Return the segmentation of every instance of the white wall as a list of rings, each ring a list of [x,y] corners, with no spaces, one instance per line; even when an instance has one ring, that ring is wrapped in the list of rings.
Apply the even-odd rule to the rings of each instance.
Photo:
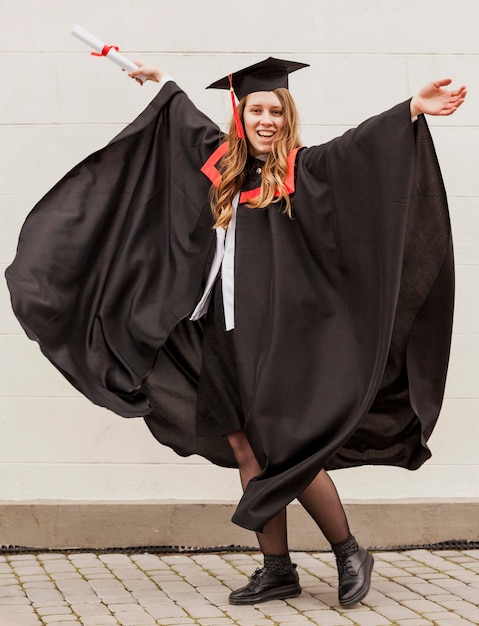
[[[478,79],[479,5],[476,0],[327,0],[243,0],[241,4],[208,0],[111,0],[72,2],[61,0],[0,0],[0,57],[2,72],[0,107],[0,266],[2,272],[12,259],[20,226],[31,207],[71,166],[109,140],[143,109],[156,92],[152,82],[140,88],[108,61],[90,57],[86,48],[69,34],[76,22],[136,59],[150,60],[169,69],[201,109],[222,124],[229,116],[228,95],[204,90],[204,86],[224,74],[270,55],[308,62],[312,67],[291,77],[291,88],[301,109],[305,144],[320,143],[366,117],[407,98],[425,82],[448,75],[470,87],[468,101],[455,117],[430,120],[450,200],[457,261],[457,309],[451,365],[443,414],[431,441],[434,458],[415,474],[393,468],[364,468],[334,473],[343,498],[479,497],[479,384],[479,209],[479,178]],[[10,310],[4,281],[0,285],[0,486],[0,500],[47,499],[235,499],[240,495],[236,471],[216,468],[198,458],[181,459],[155,442],[140,419],[125,420],[93,405],[78,394],[40,354],[36,345],[26,339]]]

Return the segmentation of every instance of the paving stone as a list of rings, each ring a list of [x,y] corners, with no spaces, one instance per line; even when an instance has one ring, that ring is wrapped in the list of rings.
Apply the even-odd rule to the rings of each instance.
[[[167,555],[162,557],[162,561],[171,565],[185,563],[189,563],[190,561],[190,557],[181,555]],[[218,559],[219,561],[223,561],[222,560],[219,556]],[[208,555],[206,555],[205,558],[208,559]],[[210,559],[212,561],[216,559]]]
[[[424,577],[425,574],[436,574],[435,570],[429,567],[419,565],[415,565],[413,566],[409,566],[405,568],[408,573],[418,576]]]
[[[467,587],[462,587],[457,589],[458,590],[454,592],[458,597],[468,601],[472,601],[477,602],[478,594],[477,588]]]
[[[69,562],[65,560],[66,561],[53,561],[44,563],[44,568],[47,572],[54,573],[76,572],[76,568]]]
[[[354,610],[355,611],[347,611],[345,614],[346,617],[352,621],[355,625],[360,626],[385,626],[393,624],[389,619],[373,611],[362,612]]]
[[[98,557],[100,561],[109,565],[115,565],[119,564],[124,565],[128,565],[132,563],[128,555],[123,554],[119,553],[112,553],[110,554],[105,554]]]
[[[26,615],[36,615],[33,607],[29,604],[24,605],[0,606],[0,617],[5,613],[13,614]]]
[[[17,584],[18,584],[19,580],[18,577],[10,573],[11,574],[0,574],[0,585]]]
[[[107,626],[118,625],[118,622],[116,618],[112,616],[94,616],[92,617],[82,617],[82,622],[83,626]]]
[[[91,585],[80,577],[76,578],[67,580],[56,581],[57,587],[63,591],[80,591],[85,592],[89,591],[93,592]]]
[[[24,597],[25,593],[21,586],[17,584],[18,585],[11,585],[0,587],[0,604],[4,598],[11,597]]]
[[[264,618],[258,620],[254,622],[251,622],[247,620],[238,620],[236,623],[240,626],[278,626],[278,622],[273,622],[273,620]]]
[[[417,593],[404,589],[401,591],[388,593],[388,597],[398,602],[403,603],[407,600],[420,600],[422,599]]]
[[[430,626],[428,625],[433,623],[427,619],[400,619],[395,622],[398,626]]]
[[[75,580],[83,578],[81,574],[78,570],[74,569],[73,571],[65,572],[53,572],[49,574],[50,578],[56,582],[66,580]]]
[[[137,605],[138,603],[136,602],[134,597],[129,594],[121,595],[117,595],[105,593],[99,593],[99,596],[104,604],[109,605]]]
[[[203,626],[234,626],[235,622],[225,617],[220,618],[201,618],[194,621],[199,624]]]
[[[89,584],[95,591],[110,590],[108,591],[117,590],[127,591],[125,587],[121,581],[115,578],[110,578],[106,579],[93,579],[89,580]]]
[[[417,613],[424,614],[428,612],[442,612],[447,613],[447,609],[436,603],[423,599],[419,600],[406,600],[401,603]]]
[[[35,588],[31,588],[27,590],[27,596],[34,604],[39,603],[48,603],[52,604],[63,601],[63,596],[58,590],[54,589]]]
[[[328,605],[314,597],[304,593],[296,598],[291,598],[285,601],[299,611],[314,610],[318,610],[322,608],[326,608]]]
[[[446,613],[442,612],[438,613],[430,612],[426,612],[425,614],[424,612],[424,617],[435,623],[438,621],[449,619],[460,620],[460,616],[450,612]]]
[[[273,616],[275,617],[289,615],[293,614],[297,612],[295,608],[287,604],[281,604],[265,603],[264,605],[258,606],[258,610],[268,616]]]
[[[330,608],[338,606],[338,595],[336,590],[329,592],[322,591],[317,594],[311,594],[311,597],[317,599],[318,603],[314,610],[321,610],[325,606]]]
[[[191,617],[195,619],[200,618],[207,618],[224,617],[224,613],[216,607],[212,606],[208,604],[202,605],[189,605],[184,607],[186,611]]]
[[[253,606],[241,606],[225,605],[221,605],[217,607],[230,617],[235,620],[245,619],[254,620],[258,620],[264,618],[264,614]]]
[[[398,603],[387,596],[374,589],[373,588],[368,595],[362,602],[364,605],[375,608],[384,606],[389,607],[397,606]]]
[[[470,621],[474,624],[479,624],[479,608],[475,608],[477,609],[469,610],[462,610],[457,612],[461,617]]]
[[[14,568],[16,575],[20,577],[25,576],[37,575],[41,575],[45,576],[45,570],[41,566],[37,565],[29,565],[25,566],[19,566]]]
[[[131,555],[130,559],[144,569],[154,569],[161,563],[161,559],[158,555],[148,554],[135,554]]]
[[[315,611],[307,611],[303,614],[310,619],[314,624],[319,624],[322,626],[347,626],[355,623],[346,616],[341,616],[338,612],[325,609],[327,610]]]
[[[298,613],[294,615],[281,616],[277,622],[276,623],[282,626],[297,626],[301,624],[311,624],[311,621],[305,616]]]
[[[25,615],[0,614],[0,618],[2,626],[45,626],[45,622],[35,615],[34,614],[29,616]]]
[[[47,606],[37,609],[38,614],[42,616],[55,615],[59,615],[72,614],[72,610],[68,606],[65,605],[61,606]]]
[[[462,610],[471,610],[477,608],[477,603],[468,602],[450,594],[451,595],[439,597],[434,601],[450,610],[458,613]]]
[[[196,623],[193,619],[185,617],[181,618],[162,618],[160,621],[156,622],[162,626],[189,626]]]
[[[130,580],[124,581],[124,585],[127,590],[131,592],[138,591],[158,591],[158,587],[156,583],[149,579],[146,578],[141,580]]]
[[[421,581],[418,582],[410,583],[407,582],[403,584],[409,589],[424,597],[426,597],[443,594],[445,592],[441,586],[428,583]]]
[[[453,574],[454,578],[466,582],[472,582],[477,581],[479,580],[479,576],[477,573],[463,568],[461,571],[455,571]]]
[[[138,602],[143,603],[155,603],[172,602],[165,593],[158,589],[154,590],[145,590],[135,591],[131,592],[131,596],[135,598]]]
[[[116,576],[124,581],[135,579],[139,579],[146,580],[148,579],[147,575],[142,571],[136,568],[132,567],[124,568],[112,568],[112,570],[115,575]]]
[[[376,608],[376,611],[385,617],[394,622],[400,619],[416,619],[420,617],[416,612],[406,607],[397,604],[393,606],[381,606]]]
[[[151,616],[157,620],[164,618],[171,618],[188,617],[187,613],[179,606],[173,603],[167,605],[166,604],[150,605],[148,607],[148,612]]]
[[[166,593],[173,592],[185,593],[186,592],[195,592],[195,588],[187,582],[179,580],[174,581],[165,581],[162,586],[162,590]]]
[[[80,617],[85,616],[92,616],[99,615],[97,616],[111,615],[111,612],[108,607],[103,604],[99,603],[79,603],[77,604],[72,604],[71,607],[73,612],[77,613]]]
[[[51,582],[51,579],[47,574],[43,573],[44,574],[32,575],[25,575],[19,576],[19,581],[23,584],[31,582],[33,583],[40,582]]]
[[[93,593],[91,594],[64,594],[65,600],[70,604],[82,604],[91,603],[89,604],[101,603],[102,599]]]
[[[57,615],[46,616],[42,617],[42,621],[46,624],[55,624],[55,626],[58,626],[58,624],[67,624],[71,626],[72,623],[81,624],[77,617],[72,614],[70,615],[65,615],[61,616]]]
[[[54,589],[56,588],[54,583],[50,580],[47,581],[31,582],[24,583],[23,586],[25,590],[32,589],[30,588],[39,589]]]
[[[148,626],[156,624],[155,619],[154,619],[146,613],[138,611],[139,612],[126,612],[117,614],[116,617],[119,622],[122,626]]]
[[[451,615],[448,619],[439,619],[435,622],[433,622],[434,626],[470,626],[475,623],[464,619],[458,618],[460,619],[453,619],[455,615]]]
[[[0,623],[3,626],[43,626],[40,618],[33,614],[21,614],[9,611],[5,611],[0,609]]]
[[[26,605],[30,604],[30,602],[26,595],[19,596],[15,596],[7,597],[0,598],[0,606],[6,606],[4,605],[13,606],[19,606]]]

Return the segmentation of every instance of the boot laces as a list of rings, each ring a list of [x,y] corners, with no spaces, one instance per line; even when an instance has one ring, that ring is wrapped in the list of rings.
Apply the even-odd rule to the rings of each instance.
[[[338,560],[338,569],[343,573],[353,576],[357,574],[357,573],[349,557],[345,559]]]

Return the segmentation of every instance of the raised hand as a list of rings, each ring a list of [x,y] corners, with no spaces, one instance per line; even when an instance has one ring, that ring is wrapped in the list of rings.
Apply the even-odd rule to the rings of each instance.
[[[134,79],[142,86],[143,82],[138,76],[142,75],[141,76],[148,80],[155,82],[159,82],[166,73],[163,69],[153,65],[145,64],[139,61],[134,61],[138,68],[138,69],[128,73],[128,76]]]
[[[462,86],[454,90],[444,89],[447,85],[451,84],[452,79],[444,78],[427,84],[411,99],[411,117],[413,118],[422,113],[426,114],[446,116],[455,112],[464,101],[467,93],[466,87]]]

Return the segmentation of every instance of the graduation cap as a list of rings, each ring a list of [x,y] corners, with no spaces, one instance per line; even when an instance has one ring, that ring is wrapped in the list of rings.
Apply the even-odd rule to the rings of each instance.
[[[236,106],[235,95],[240,99],[251,93],[259,91],[272,91],[278,88],[288,88],[288,78],[289,74],[305,67],[309,67],[309,64],[302,63],[270,57],[260,62],[252,65],[231,74],[209,85],[206,89],[225,89],[230,91],[237,132],[239,138],[244,138],[244,132],[239,117]]]

